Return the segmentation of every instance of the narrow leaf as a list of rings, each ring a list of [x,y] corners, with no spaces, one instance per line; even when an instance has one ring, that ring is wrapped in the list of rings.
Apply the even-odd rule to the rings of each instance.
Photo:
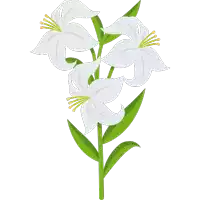
[[[103,28],[102,22],[101,21],[99,17],[97,16],[95,16],[91,18],[92,21],[97,35],[98,41],[101,42],[104,36],[104,32],[100,29]]]
[[[123,119],[118,124],[114,125],[108,127],[103,137],[103,142],[104,144],[109,142],[116,138],[124,132],[132,122],[133,121],[135,117],[138,112],[144,97],[145,90],[144,90],[125,108],[125,115]]]
[[[92,17],[91,20],[93,27],[96,33],[96,39],[101,43],[104,45],[105,45],[111,42],[119,37],[121,35],[110,35],[105,33],[100,29],[103,28],[103,23],[100,17],[98,16],[94,16],[96,17]]]
[[[93,159],[97,161],[99,160],[99,155],[96,149],[93,145],[79,130],[68,120],[68,125],[72,135],[75,141],[81,150],[88,156]]]
[[[140,7],[141,0],[133,7],[125,14],[123,16],[131,17],[132,16],[136,17]],[[120,36],[120,34],[105,34],[104,37],[104,44],[106,44],[114,40]]]
[[[140,7],[141,1],[141,0],[133,7],[125,14],[123,15],[129,17],[133,16],[136,17],[138,13]]]
[[[79,59],[71,57],[69,57],[65,59],[67,63],[72,63],[76,62],[76,65],[75,66],[79,64],[82,64],[82,60],[81,62]]]
[[[110,155],[106,162],[104,169],[104,178],[112,168],[123,155],[129,150],[134,147],[140,147],[137,143],[130,141],[126,141],[128,142],[124,142],[117,146]]]
[[[104,38],[104,39],[103,43],[106,44],[116,39],[121,35],[119,34],[109,34],[105,33]]]

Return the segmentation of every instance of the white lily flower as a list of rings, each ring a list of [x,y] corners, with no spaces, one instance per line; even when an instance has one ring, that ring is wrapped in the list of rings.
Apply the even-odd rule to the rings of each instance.
[[[78,0],[66,0],[52,13],[51,17],[45,14],[45,17],[41,23],[42,24],[41,29],[50,29],[50,31],[45,34],[40,41],[36,47],[32,52],[33,53],[41,55],[48,55],[50,59],[54,66],[61,70],[68,70],[73,68],[76,63],[72,63],[70,64],[65,61],[65,55],[66,51],[65,48],[67,47],[72,50],[77,51],[84,51],[88,50],[92,48],[98,44],[98,42],[94,40],[87,30],[80,25],[76,23],[68,23],[75,18],[90,18],[99,14],[100,13],[91,10]]]
[[[155,50],[152,49],[151,46],[156,45],[161,45],[157,42],[161,40],[156,36],[154,31],[149,34],[149,32],[147,28],[143,26],[141,22],[135,17],[124,17],[120,18],[110,26],[102,30],[106,33],[111,34],[121,34],[126,35],[131,39],[126,39],[122,40],[115,45],[108,54],[101,60],[109,65],[118,68],[123,68],[131,66],[134,62],[134,75],[133,79],[125,79],[126,83],[131,86],[140,86],[144,84],[148,80],[150,76],[152,71],[157,71],[157,72],[169,69],[163,62]]]
[[[125,113],[122,105],[120,112],[116,113],[112,112],[105,104],[110,102],[114,100],[119,94],[122,88],[123,84],[123,79],[120,78],[116,79],[99,79],[94,81],[88,86],[88,79],[91,74],[93,74],[98,67],[100,63],[100,58],[93,62],[77,65],[74,69],[69,75],[68,82],[69,80],[69,91],[72,97],[67,98],[69,105],[69,109],[73,108],[73,112],[81,105],[81,113],[85,128],[85,134],[89,132],[95,128],[98,122],[105,125],[113,125],[119,123],[123,118]]]

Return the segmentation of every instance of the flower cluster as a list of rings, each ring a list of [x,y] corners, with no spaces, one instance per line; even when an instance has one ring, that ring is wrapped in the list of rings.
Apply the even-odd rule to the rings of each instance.
[[[68,78],[70,95],[67,99],[70,108],[74,111],[79,107],[81,107],[81,113],[85,128],[85,133],[87,133],[94,129],[97,124],[112,125],[119,123],[123,118],[125,114],[123,106],[119,112],[115,113],[108,109],[106,103],[111,102],[117,98],[121,91],[124,83],[132,87],[143,85],[149,78],[152,71],[162,71],[168,69],[162,61],[156,51],[152,49],[152,45],[160,45],[160,39],[155,35],[155,31],[149,32],[147,28],[135,17],[121,17],[109,27],[100,29],[105,33],[110,34],[119,34],[128,36],[130,39],[124,39],[118,42],[108,54],[102,58],[100,56],[92,62],[88,63],[77,64],[77,61],[69,63],[65,60],[66,47],[74,51],[85,51],[90,50],[94,47],[99,44],[88,32],[86,29],[79,24],[71,22],[69,22],[76,18],[91,18],[98,15],[100,13],[91,10],[78,0],[66,0],[52,13],[51,17],[45,14],[45,17],[41,23],[41,29],[47,29],[49,30],[42,38],[36,47],[32,52],[36,54],[48,55],[50,60],[55,67],[61,70],[71,70]],[[113,68],[124,68],[134,65],[134,76],[131,80],[124,77],[112,78],[111,77],[102,79],[97,78],[88,85],[88,80],[99,68],[101,60]]]

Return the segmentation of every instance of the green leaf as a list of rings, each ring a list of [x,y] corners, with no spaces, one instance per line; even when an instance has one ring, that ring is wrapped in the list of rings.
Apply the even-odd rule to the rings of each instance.
[[[104,169],[104,178],[112,168],[123,155],[129,150],[134,147],[140,147],[137,143],[130,141],[126,141],[128,142],[124,142],[117,146],[110,155],[106,162]]]
[[[103,28],[103,23],[100,17],[98,16],[94,16],[96,17],[92,17],[91,20],[93,26],[96,33],[97,40],[103,45],[101,46],[103,46],[112,42],[120,37],[120,35],[119,34],[113,35],[107,34],[102,31],[101,28]],[[124,15],[122,16],[129,16],[127,17],[137,16],[139,12],[142,0],[138,0],[132,7],[133,8],[128,9]]]
[[[96,149],[93,145],[79,130],[68,120],[68,125],[72,135],[75,141],[81,150],[88,156],[93,159],[97,161],[99,160],[99,155]]]
[[[116,138],[124,132],[132,122],[133,121],[135,117],[138,112],[144,97],[145,90],[144,90],[125,108],[125,115],[123,119],[118,124],[114,125],[108,127],[103,137],[103,142],[104,144],[109,142]]]
[[[101,42],[104,36],[104,32],[100,29],[103,28],[102,22],[101,21],[99,17],[97,16],[95,16],[90,19],[92,20],[97,36],[97,37],[99,41],[100,42]]]
[[[114,40],[120,36],[120,34],[109,34],[105,33],[104,38],[104,39],[103,43],[106,44]]]
[[[129,17],[133,16],[136,17],[138,13],[140,7],[141,1],[141,0],[133,7],[125,14],[123,15]]]
[[[138,0],[130,9],[129,8],[127,12],[126,10],[126,12],[123,16],[131,17],[135,16],[134,17],[138,15],[142,1],[143,0]],[[104,33],[102,44],[105,45],[110,43],[111,42],[112,42],[120,37],[120,35],[112,35]]]
[[[96,33],[96,39],[103,45],[104,45],[111,42],[112,40],[116,39],[121,35],[109,35],[105,33],[100,29],[103,28],[103,23],[100,17],[98,16],[94,16],[96,17],[92,17],[91,20],[93,27]]]
[[[76,65],[75,66],[79,64],[82,64],[83,62],[76,58],[70,57],[69,57],[65,59],[67,63],[72,63],[76,62]]]

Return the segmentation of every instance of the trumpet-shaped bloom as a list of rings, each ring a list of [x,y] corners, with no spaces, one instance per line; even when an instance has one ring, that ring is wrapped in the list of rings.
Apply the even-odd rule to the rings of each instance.
[[[126,39],[122,40],[115,45],[108,54],[101,60],[108,64],[115,67],[122,68],[128,67],[134,64],[134,77],[131,79],[125,79],[126,83],[131,86],[140,86],[144,84],[148,80],[150,76],[152,71],[161,71],[169,69],[163,62],[155,50],[152,49],[151,46],[156,45],[161,45],[157,42],[160,40],[157,36],[154,31],[149,34],[149,32],[147,28],[143,26],[143,24],[135,17],[122,17],[110,26],[102,30],[106,33],[113,34],[121,34],[126,35],[131,39]]]
[[[90,18],[99,14],[99,12],[92,11],[82,3],[77,0],[69,0],[64,2],[52,13],[51,17],[45,14],[45,17],[41,23],[42,24],[41,29],[47,29],[49,30],[42,38],[36,47],[32,52],[33,53],[41,55],[48,55],[50,59],[54,66],[61,70],[68,70],[74,67],[75,63],[68,64],[70,63],[65,62],[65,58],[66,48],[67,47],[72,50],[77,51],[84,51],[88,50],[92,48],[98,44],[98,42],[94,40],[87,30],[80,25],[76,23],[68,23],[72,20],[76,18]]]
[[[88,86],[88,79],[91,74],[93,74],[99,65],[101,59],[98,59],[92,63],[88,63],[77,65],[74,69],[69,75],[69,91],[72,97],[67,98],[69,105],[69,109],[73,108],[73,112],[81,105],[81,113],[85,128],[85,133],[89,132],[95,128],[98,122],[105,125],[113,125],[120,122],[123,118],[125,113],[123,107],[121,107],[121,110],[117,113],[112,112],[105,104],[110,102],[114,100],[119,94],[122,88],[123,84],[123,79],[120,78],[116,79],[99,79],[94,81]]]

